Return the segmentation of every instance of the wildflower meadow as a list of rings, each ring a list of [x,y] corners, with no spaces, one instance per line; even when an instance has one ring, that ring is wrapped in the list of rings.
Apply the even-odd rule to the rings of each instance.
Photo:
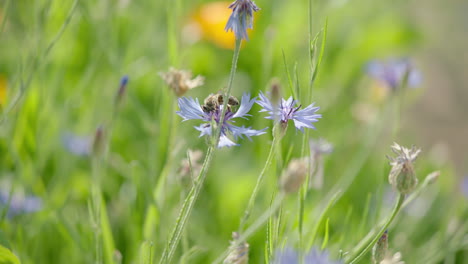
[[[439,1],[303,0],[238,0],[231,2],[212,0],[0,0],[0,264],[38,263],[239,264],[403,264],[468,264],[468,183],[467,134],[466,55],[452,55],[447,51],[468,39],[444,30],[466,33],[454,20],[466,21],[463,1],[449,0],[441,10]]]

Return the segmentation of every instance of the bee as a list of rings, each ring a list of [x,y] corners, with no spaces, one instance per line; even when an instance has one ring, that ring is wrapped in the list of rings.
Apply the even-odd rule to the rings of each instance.
[[[211,112],[219,108],[224,102],[223,96],[220,92],[216,94],[211,94],[204,100],[204,104],[202,106],[203,111],[207,113]],[[238,106],[239,102],[237,98],[233,96],[230,96],[228,102],[227,106],[229,111],[231,111],[233,106]]]

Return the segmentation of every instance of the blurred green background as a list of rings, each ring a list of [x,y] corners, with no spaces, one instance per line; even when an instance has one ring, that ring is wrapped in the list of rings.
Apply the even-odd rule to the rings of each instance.
[[[89,158],[73,155],[63,145],[63,136],[68,133],[92,137],[99,126],[104,126],[108,143],[108,157],[101,176],[101,187],[115,248],[111,248],[115,263],[140,263],[140,247],[144,241],[152,241],[155,261],[160,256],[188,187],[177,174],[188,149],[206,150],[206,142],[193,127],[200,124],[194,121],[183,122],[176,114],[177,98],[158,75],[173,66],[205,76],[205,85],[188,92],[187,96],[197,97],[201,101],[210,93],[216,93],[227,85],[232,55],[232,36],[222,31],[229,12],[226,1],[211,7],[215,1],[85,0],[0,0],[0,183],[6,192],[33,195],[43,199],[41,211],[10,217],[4,212],[0,226],[2,245],[12,250],[23,263],[92,263],[96,257],[94,235],[98,230],[90,215],[92,166]],[[335,152],[325,157],[324,186],[307,194],[305,226],[310,229],[316,221],[321,208],[335,189],[350,186],[325,217],[330,219],[328,249],[336,259],[340,250],[349,251],[392,208],[388,196],[392,191],[386,179],[390,168],[386,157],[394,140],[405,146],[416,145],[424,149],[415,166],[420,182],[430,171],[441,170],[440,180],[425,190],[412,207],[402,213],[390,230],[390,249],[401,252],[406,263],[467,263],[467,195],[459,188],[467,172],[468,123],[466,118],[468,97],[467,56],[467,3],[462,1],[408,1],[335,0],[312,2],[312,35],[318,33],[329,19],[324,57],[311,94],[323,117],[309,134],[314,139],[322,137],[333,143]],[[217,151],[206,181],[173,263],[210,263],[229,246],[232,231],[236,230],[257,177],[266,159],[272,137],[269,133],[250,140],[238,140],[241,146]],[[258,0],[259,12],[255,14],[255,27],[241,51],[232,94],[239,97],[246,91],[255,96],[261,91],[267,91],[273,77],[280,79],[285,97],[291,95],[286,69],[293,75],[296,70],[302,105],[310,104],[307,98],[310,73],[309,58],[309,1]],[[389,96],[381,98],[372,93],[375,85],[363,70],[369,60],[409,56],[424,76],[421,88],[409,90],[401,115],[400,131],[395,135],[393,117],[386,114]],[[290,158],[301,157],[303,137],[291,127],[282,142],[283,159],[275,161],[262,187],[252,218],[267,210],[280,174]],[[298,196],[290,194],[282,207],[284,226],[282,240],[293,248],[297,242]],[[251,263],[263,263],[265,231],[262,227],[249,241]],[[273,126],[255,105],[251,112],[253,118],[242,123],[257,129]],[[124,74],[130,79],[123,103],[114,119],[114,98]],[[325,238],[322,225],[316,243],[319,247]]]

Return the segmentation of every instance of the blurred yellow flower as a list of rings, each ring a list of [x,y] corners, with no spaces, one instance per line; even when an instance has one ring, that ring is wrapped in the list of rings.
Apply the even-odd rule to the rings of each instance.
[[[233,49],[235,42],[235,35],[231,32],[226,32],[225,29],[226,24],[232,12],[233,11],[227,7],[232,3],[227,1],[216,1],[218,2],[213,2],[203,5],[193,13],[189,22],[184,29],[184,38],[189,41],[194,42],[202,38],[207,40],[222,48],[229,49]]]
[[[0,74],[0,108],[5,105],[6,101],[7,91],[7,80],[5,76]]]

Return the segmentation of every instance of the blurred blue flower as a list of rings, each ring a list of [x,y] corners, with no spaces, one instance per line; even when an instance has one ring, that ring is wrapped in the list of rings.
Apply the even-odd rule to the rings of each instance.
[[[463,195],[467,198],[468,198],[468,175],[465,175],[465,177],[463,177],[461,184],[461,190]]]
[[[256,103],[264,108],[259,112],[268,112],[270,115],[266,117],[268,119],[279,120],[280,123],[286,126],[288,121],[293,119],[296,129],[303,131],[304,127],[315,129],[313,123],[318,121],[318,118],[322,118],[321,114],[315,114],[321,107],[314,107],[314,103],[299,111],[302,105],[296,106],[298,102],[291,97],[287,100],[283,99],[281,101],[277,106],[273,105],[269,99],[262,93],[260,92],[260,98]]]
[[[228,7],[233,10],[231,16],[230,16],[225,28],[225,31],[230,32],[228,31],[233,31],[237,39],[243,39],[248,40],[247,28],[253,29],[253,12],[260,10],[253,1],[249,0],[237,0]]]
[[[184,121],[192,119],[199,119],[207,122],[194,128],[201,132],[200,137],[208,135],[208,136],[212,136],[212,120],[214,120],[218,126],[219,124],[223,107],[222,101],[218,105],[218,100],[222,100],[217,97],[217,95],[210,95],[207,100],[211,97],[215,97],[216,102],[207,102],[205,99],[205,105],[202,107],[197,99],[182,97],[178,99],[178,104],[181,111],[175,112],[182,117]],[[266,128],[259,130],[255,130],[250,127],[240,127],[230,124],[236,121],[232,120],[239,117],[247,119],[248,113],[255,102],[256,98],[250,99],[250,94],[244,94],[243,96],[238,110],[234,112],[231,105],[230,106],[228,101],[228,106],[221,129],[221,133],[218,146],[219,148],[224,147],[229,147],[238,145],[229,139],[226,135],[231,134],[236,139],[245,136],[251,141],[251,136],[257,136],[265,133]]]
[[[91,151],[92,141],[91,137],[85,136],[78,136],[71,133],[67,133],[62,136],[62,142],[65,149],[71,153],[76,155],[79,156],[87,156],[91,154]]]
[[[340,264],[344,262],[338,261],[333,261],[329,259],[329,255],[327,251],[319,251],[314,247],[304,258],[304,264]],[[288,248],[283,251],[277,252],[275,259],[273,263],[276,264],[297,264],[301,263],[299,260],[299,254],[293,250]]]
[[[27,213],[31,213],[36,212],[42,209],[42,201],[40,198],[33,196],[26,196],[18,194],[13,194],[10,199],[10,192],[4,189],[0,189],[0,204],[3,210],[7,209],[7,217],[13,217],[22,214]]]
[[[391,89],[396,89],[401,85],[404,80],[406,74],[408,74],[407,84],[409,88],[413,88],[419,86],[422,80],[420,72],[414,68],[409,59],[405,58],[401,58],[397,59],[393,59],[386,61],[380,61],[374,60],[369,62],[366,67],[366,72],[373,78],[381,82],[386,86]]]

